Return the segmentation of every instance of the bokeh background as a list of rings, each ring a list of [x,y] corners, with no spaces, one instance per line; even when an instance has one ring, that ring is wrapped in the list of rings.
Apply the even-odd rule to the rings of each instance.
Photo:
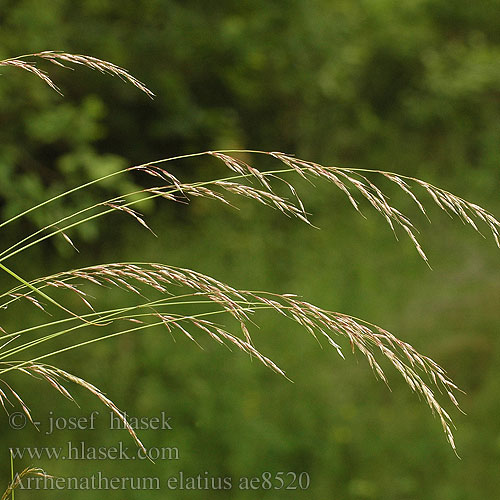
[[[63,239],[44,243],[11,262],[27,278],[78,266],[125,260],[157,261],[196,269],[241,288],[299,293],[324,308],[349,313],[382,325],[443,365],[466,394],[459,398],[467,417],[449,407],[455,424],[459,461],[447,444],[438,421],[398,377],[389,371],[391,391],[376,379],[362,356],[348,356],[344,361],[293,325],[271,315],[261,317],[256,344],[293,378],[293,385],[245,356],[211,345],[203,352],[187,340],[174,341],[163,329],[104,342],[51,360],[100,387],[129,415],[154,416],[163,412],[172,417],[173,431],[140,433],[147,446],[178,446],[181,459],[166,462],[23,460],[15,468],[36,464],[56,476],[106,475],[167,478],[176,474],[245,477],[280,471],[309,472],[312,481],[308,491],[107,491],[111,499],[176,498],[439,499],[470,500],[496,497],[500,488],[500,253],[493,243],[431,208],[432,225],[419,216],[416,207],[389,185],[388,195],[418,224],[433,270],[428,269],[407,239],[397,242],[382,219],[365,207],[366,220],[355,213],[339,191],[320,184],[314,189],[303,185],[302,195],[319,231],[260,206],[243,202],[240,212],[200,201],[184,208],[161,203],[142,207],[158,239],[124,216],[114,216],[70,234],[81,251],[77,256]],[[66,96],[62,98],[35,77],[13,68],[2,68],[0,79],[0,208],[3,219],[65,189],[131,164],[209,149],[242,148],[285,151],[310,160],[350,167],[382,169],[420,177],[500,214],[500,2],[455,0],[244,1],[88,0],[84,2],[19,0],[0,0],[0,59],[43,50],[56,50],[93,55],[125,67],[157,93],[154,102],[122,81],[81,68],[73,72],[46,65]],[[8,446],[65,446],[69,440],[95,446],[134,445],[125,431],[109,431],[105,418],[94,432],[60,432],[47,436],[30,428],[15,432],[3,420],[1,464],[5,483],[10,472]],[[8,380],[25,399],[36,417],[88,415],[91,410],[107,411],[84,391],[74,390],[80,409],[42,383],[17,376]],[[1,230],[2,246],[19,239],[77,205],[54,204]],[[219,175],[215,161],[197,160],[171,166],[177,176]],[[0,311],[1,324],[10,332],[29,320],[30,306]],[[19,498],[97,498],[104,492],[18,492]],[[123,298],[108,290],[96,299],[112,304]],[[112,192],[129,188],[134,179],[104,188]],[[88,203],[97,195],[89,190],[77,203]],[[1,275],[2,290],[10,282]]]

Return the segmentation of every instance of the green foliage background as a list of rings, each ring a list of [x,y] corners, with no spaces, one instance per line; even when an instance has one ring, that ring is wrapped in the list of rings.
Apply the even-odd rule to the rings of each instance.
[[[365,210],[366,221],[353,212],[340,193],[323,186],[301,189],[319,232],[249,203],[236,213],[204,201],[180,208],[163,203],[144,207],[158,240],[120,215],[71,235],[81,252],[77,257],[61,239],[16,258],[14,267],[29,277],[79,265],[128,260],[159,261],[203,271],[240,288],[299,293],[325,308],[353,314],[384,326],[443,365],[466,394],[460,398],[467,417],[454,412],[459,461],[449,449],[438,423],[395,375],[391,381],[392,392],[376,381],[363,358],[349,356],[343,361],[279,318],[263,317],[257,345],[283,368],[296,384],[289,383],[241,355],[211,346],[203,351],[160,330],[105,343],[53,360],[104,389],[119,406],[133,415],[153,416],[162,411],[173,417],[174,431],[141,433],[147,446],[178,446],[182,459],[153,465],[148,462],[39,461],[48,472],[60,476],[89,475],[98,470],[108,475],[169,477],[181,469],[186,475],[255,476],[265,471],[308,471],[312,479],[308,492],[258,491],[258,498],[411,499],[493,499],[500,488],[500,335],[500,256],[494,246],[436,211],[429,226],[409,203],[403,206],[421,226],[421,237],[434,269],[430,272],[407,241],[396,242],[382,219]],[[500,1],[431,0],[266,1],[71,1],[0,0],[0,59],[47,49],[93,55],[126,67],[158,95],[153,103],[129,85],[87,70],[49,69],[65,94],[64,100],[32,75],[3,67],[0,82],[0,210],[4,219],[60,191],[128,165],[185,153],[220,148],[279,150],[327,164],[388,170],[420,177],[500,214]],[[29,429],[16,432],[2,425],[3,471],[8,471],[7,446],[27,445],[64,446],[68,440],[85,440],[89,446],[110,446],[121,440],[134,447],[126,432],[108,431],[104,419],[97,431],[46,436]],[[76,390],[82,409],[71,405],[41,384],[19,378],[14,382],[39,419],[46,420],[49,410],[58,415],[86,415],[99,404]],[[112,498],[256,498],[256,492],[229,491],[107,492]],[[2,246],[77,206],[56,205],[21,222],[2,236]],[[189,177],[218,173],[216,165],[205,160],[177,163],[174,174]],[[32,309],[2,311],[1,326],[12,330]],[[101,188],[115,193],[131,187],[135,178]],[[92,492],[71,492],[72,499],[93,498]],[[37,498],[57,498],[57,492],[37,492]],[[110,290],[96,299],[114,301]],[[74,202],[88,204],[93,194]]]

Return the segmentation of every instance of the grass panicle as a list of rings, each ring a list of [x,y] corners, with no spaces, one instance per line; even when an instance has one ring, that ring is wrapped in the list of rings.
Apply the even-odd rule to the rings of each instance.
[[[178,331],[200,346],[197,336],[203,334],[221,344],[236,348],[257,359],[277,373],[286,377],[285,372],[256,348],[250,332],[256,322],[255,317],[260,310],[272,310],[300,325],[318,340],[322,338],[344,358],[341,340],[334,338],[346,339],[354,352],[358,350],[366,357],[375,374],[387,384],[387,378],[377,358],[377,353],[386,358],[401,375],[412,389],[420,395],[439,418],[453,448],[452,423],[448,414],[437,400],[436,393],[430,386],[434,385],[438,391],[444,392],[454,405],[459,407],[454,392],[458,389],[439,365],[387,331],[377,326],[345,314],[324,310],[294,295],[238,290],[211,277],[192,270],[155,263],[114,263],[69,271],[39,279],[34,283],[37,287],[62,289],[83,298],[90,312],[82,316],[86,319],[92,318],[111,326],[113,333],[101,335],[80,345],[73,337],[76,332],[93,327],[90,321],[83,323],[75,316],[3,335],[1,340],[15,339],[0,350],[0,375],[14,369],[26,373],[40,375],[67,398],[69,393],[59,384],[59,379],[65,378],[89,390],[114,411],[119,412],[94,386],[55,368],[38,364],[41,360],[54,355],[54,351],[48,350],[46,354],[33,358],[28,355],[29,350],[67,334],[69,344],[58,352],[68,350],[116,336],[164,325],[169,332]],[[97,304],[91,304],[90,294],[84,291],[85,283],[89,286],[115,287],[144,299],[135,306],[109,311],[97,311]],[[226,313],[240,324],[241,337],[209,319]],[[187,305],[203,306],[204,312],[192,315],[176,314],[174,308]],[[146,298],[148,287],[163,297],[153,302]],[[18,288],[14,301],[34,293],[31,289],[22,290]],[[10,361],[13,357],[17,359],[21,354],[28,357],[28,362]],[[132,322],[134,327],[119,327],[125,322]],[[36,332],[34,340],[27,341],[28,334]],[[62,323],[68,326],[60,330]]]
[[[58,86],[52,80],[47,72],[38,68],[36,62],[25,60],[30,58],[34,58],[48,61],[63,68],[72,69],[68,64],[80,65],[103,73],[118,77],[124,81],[130,83],[143,92],[150,98],[154,98],[154,93],[149,89],[140,81],[123,68],[107,61],[86,55],[72,54],[60,51],[43,51],[43,52],[28,54],[0,61],[0,66],[9,66],[30,72],[34,74],[62,96],[62,92]]]

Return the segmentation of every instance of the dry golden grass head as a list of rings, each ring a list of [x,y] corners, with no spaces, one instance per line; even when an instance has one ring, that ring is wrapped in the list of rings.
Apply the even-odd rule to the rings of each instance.
[[[153,99],[154,94],[146,85],[136,78],[131,75],[128,71],[112,63],[90,56],[75,54],[71,54],[60,51],[44,51],[42,52],[25,55],[0,61],[0,66],[10,66],[24,70],[33,73],[53,89],[61,95],[63,95],[61,90],[54,82],[46,71],[39,69],[35,61],[26,61],[26,59],[31,58],[46,60],[54,64],[69,69],[73,69],[67,64],[79,65],[107,74],[118,77],[124,81],[130,83]]]

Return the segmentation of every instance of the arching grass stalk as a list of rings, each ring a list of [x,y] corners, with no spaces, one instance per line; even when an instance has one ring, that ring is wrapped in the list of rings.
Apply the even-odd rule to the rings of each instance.
[[[153,189],[142,189],[110,198],[72,213],[38,230],[18,241],[0,253],[0,262],[8,259],[56,235],[63,234],[69,230],[100,217],[119,211],[123,211],[128,208],[160,197],[177,201],[187,201],[186,192],[191,194],[207,186],[224,182],[231,182],[251,177],[251,174],[245,174],[208,181],[167,186],[162,186],[163,191],[151,194]],[[101,207],[108,207],[107,209],[60,228],[58,226],[67,221]],[[145,194],[142,198],[125,203],[117,204],[121,201],[141,194]],[[27,244],[29,240],[52,228],[57,229]],[[266,172],[267,175],[294,171],[290,169],[281,169],[281,170]],[[109,175],[92,182],[82,185],[82,189],[110,177]],[[129,172],[131,169],[127,169],[114,173],[113,175]],[[179,200],[175,198],[175,193],[179,193],[184,197]],[[60,195],[53,198],[54,201],[64,196]],[[193,155],[184,155],[184,157],[198,156],[198,153]],[[133,169],[141,169],[142,165]],[[223,202],[223,197],[218,199]],[[172,158],[164,161],[174,160]],[[207,195],[206,191],[202,194]]]
[[[433,391],[422,378],[422,374],[428,374],[431,383],[441,386],[454,404],[459,405],[453,393],[456,387],[437,364],[430,359],[417,353],[413,348],[377,326],[354,317],[321,309],[294,296],[237,290],[210,277],[194,271],[160,264],[142,263],[121,263],[104,265],[76,270],[43,279],[48,287],[55,283],[74,293],[82,293],[82,283],[77,291],[71,281],[86,280],[89,285],[114,285],[143,297],[144,287],[149,287],[163,294],[171,294],[173,289],[192,288],[192,294],[178,294],[132,306],[81,315],[87,322],[74,324],[77,318],[68,318],[9,333],[20,345],[9,344],[0,355],[3,366],[0,375],[16,370],[25,370],[49,357],[129,333],[141,331],[163,325],[170,331],[175,328],[197,343],[196,339],[187,327],[206,334],[221,344],[228,343],[258,359],[276,372],[284,376],[285,372],[255,347],[250,334],[254,314],[262,309],[272,310],[299,324],[317,339],[324,338],[343,357],[342,348],[331,335],[338,335],[347,339],[353,350],[357,349],[367,358],[377,376],[388,382],[375,354],[378,350],[400,373],[415,391],[421,394],[440,419],[450,442],[454,446],[449,415],[438,402]],[[138,324],[130,328],[118,329],[110,333],[101,333],[96,337],[82,341],[75,339],[74,333],[90,327],[89,322],[93,320],[108,324],[113,330],[117,321],[131,321]],[[29,356],[25,362],[12,358],[46,342],[69,334],[69,345],[37,356]],[[205,318],[227,313],[239,322],[244,340]],[[175,313],[175,307],[212,304],[218,309],[189,315]],[[26,334],[44,328],[57,327],[69,322],[73,325],[26,342],[22,339]]]
[[[427,262],[427,257],[416,236],[416,230],[408,217],[389,204],[389,198],[370,180],[363,174],[374,174],[382,176],[394,183],[414,201],[422,213],[428,217],[423,204],[412,191],[409,181],[425,189],[440,208],[451,216],[456,215],[465,223],[480,231],[474,219],[481,221],[490,229],[497,245],[500,246],[499,234],[500,222],[491,214],[482,208],[444,190],[419,179],[385,171],[364,169],[352,169],[337,167],[328,167],[294,158],[282,153],[247,150],[223,150],[189,154],[160,160],[135,166],[103,177],[57,196],[46,202],[54,201],[78,190],[89,187],[112,176],[135,170],[143,171],[157,178],[174,182],[174,183],[136,191],[117,196],[80,210],[56,221],[19,241],[0,253],[0,262],[58,234],[62,234],[80,225],[116,211],[122,211],[131,214],[146,227],[143,217],[129,208],[133,206],[160,197],[173,201],[189,201],[189,196],[206,197],[229,203],[222,192],[230,193],[250,198],[278,209],[287,215],[293,215],[309,223],[308,215],[301,200],[291,183],[280,176],[292,172],[306,178],[317,177],[333,183],[344,192],[355,209],[359,212],[359,203],[350,191],[354,189],[371,204],[373,208],[383,216],[391,228],[395,233],[395,226],[400,226],[409,236],[422,258]],[[210,155],[218,158],[239,175],[192,183],[183,183],[158,165],[166,162],[203,156]],[[268,155],[278,159],[288,167],[277,170],[261,171],[236,158],[228,155],[229,153]],[[297,201],[297,205],[282,196],[275,195],[270,182],[277,179],[287,184]],[[50,229],[87,212],[102,207],[108,208],[51,232],[29,243],[27,241]],[[256,189],[240,181],[256,179],[263,185],[264,189]],[[142,198],[125,203],[118,202],[140,194],[145,194]],[[14,220],[30,211],[25,212],[9,220]],[[32,209],[41,208],[46,204],[41,204]],[[215,189],[207,189],[208,185]]]
[[[212,304],[209,300],[175,301],[167,299],[162,299],[158,300],[125,308],[119,308],[82,315],[83,318],[97,317],[101,320],[116,322],[121,321],[131,321],[135,323],[143,323],[145,319],[152,318],[157,318],[162,315],[157,311],[162,307],[173,307],[197,305],[208,305]],[[6,350],[4,349],[0,351],[0,361],[2,361],[41,344],[46,342],[82,329],[86,327],[87,323],[80,323],[72,327],[22,343],[21,345]],[[1,338],[12,337],[18,337],[23,334],[41,329],[59,325],[66,322],[70,321],[74,322],[74,318],[65,318],[67,319],[52,322],[12,333]],[[241,303],[251,307],[243,308],[240,311],[252,312],[264,309],[272,309],[269,306],[265,306],[258,302],[250,303],[245,302]],[[156,312],[138,313],[132,314],[133,310],[148,309],[155,308]],[[225,313],[221,309],[206,314],[218,314]],[[44,358],[55,354],[55,351],[44,355]],[[185,316],[172,314],[172,316],[181,319]],[[0,369],[0,374],[6,373]],[[98,337],[99,340],[105,337]],[[70,348],[74,348],[73,343]],[[160,324],[164,324],[163,320]]]

